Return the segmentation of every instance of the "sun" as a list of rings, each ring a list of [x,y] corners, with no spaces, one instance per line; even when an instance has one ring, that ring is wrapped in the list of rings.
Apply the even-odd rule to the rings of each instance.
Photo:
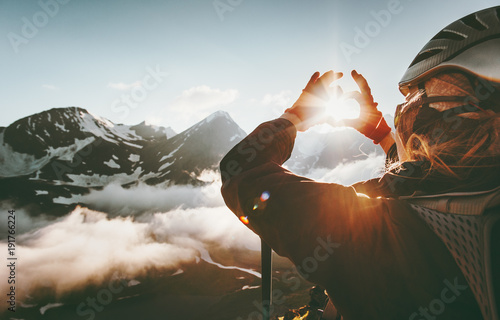
[[[345,99],[341,97],[335,97],[334,95],[326,105],[326,112],[327,116],[332,116],[335,120],[352,119],[358,118],[360,113],[360,109],[359,105],[355,100],[351,99]]]

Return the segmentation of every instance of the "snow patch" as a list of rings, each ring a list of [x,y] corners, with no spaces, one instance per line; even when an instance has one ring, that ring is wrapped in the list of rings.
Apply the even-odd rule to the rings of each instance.
[[[115,162],[114,159],[110,159],[110,160],[103,163],[111,168],[114,168],[119,169],[120,167],[120,165]]]
[[[102,186],[106,185],[112,182],[120,184],[126,184],[132,182],[137,181],[139,177],[143,172],[143,168],[139,167],[131,174],[121,173],[110,175],[97,175],[99,174],[87,175],[67,174],[67,177],[73,181],[73,183],[67,183],[69,184],[79,186],[93,187]],[[152,176],[156,176],[153,173]]]
[[[48,191],[44,190],[35,190],[35,192],[37,196],[40,195],[47,195],[48,193]]]
[[[129,158],[128,159],[129,161],[134,162],[138,162],[140,159],[140,155],[134,154],[130,154]]]
[[[131,143],[126,141],[122,141],[123,143],[132,147],[139,148],[139,149],[143,148],[143,146]]]
[[[130,287],[135,286],[140,284],[141,282],[138,281],[134,279],[130,280],[127,284],[127,287]]]
[[[174,163],[175,162],[168,162],[166,163],[161,166],[159,166],[161,167],[157,170],[162,171]]]
[[[220,117],[223,117],[227,119],[231,119],[228,113],[224,111],[218,110],[220,111],[217,111],[212,114],[205,119],[207,121],[205,122],[210,122]]]
[[[59,307],[64,305],[61,303],[50,303],[40,308],[40,312],[43,316],[44,315],[46,311],[50,309]]]
[[[240,139],[242,139],[241,135],[237,134],[233,136],[230,138],[230,140],[231,142],[239,138]]]
[[[245,290],[254,289],[260,288],[260,286],[252,286],[247,285],[243,286],[241,290]]]
[[[66,127],[65,126],[60,124],[56,122],[56,123],[53,124],[61,131],[65,132],[69,132],[71,130],[66,129]]]
[[[49,163],[51,159],[56,158],[63,160],[71,160],[76,153],[95,140],[92,136],[82,140],[75,139],[74,144],[68,146],[55,148],[50,147],[46,150],[48,154],[38,159],[34,155],[15,152],[10,145],[4,142],[4,131],[0,135],[0,176],[5,177],[10,177],[30,174],[40,169],[48,163]]]
[[[176,272],[171,275],[172,276],[178,275],[184,273],[184,270],[180,269],[179,268]]]

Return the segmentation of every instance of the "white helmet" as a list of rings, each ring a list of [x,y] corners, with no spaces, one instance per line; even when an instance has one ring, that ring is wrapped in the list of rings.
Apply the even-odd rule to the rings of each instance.
[[[433,37],[420,51],[408,68],[399,83],[399,89],[405,96],[408,92],[408,87],[413,86],[427,79],[441,70],[451,68],[465,71],[493,82],[500,82],[500,6],[496,6],[473,13],[450,24]]]

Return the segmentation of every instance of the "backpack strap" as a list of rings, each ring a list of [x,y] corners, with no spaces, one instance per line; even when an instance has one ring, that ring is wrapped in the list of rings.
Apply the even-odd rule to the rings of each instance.
[[[412,197],[414,196],[405,197],[401,197],[398,199],[406,200],[413,204],[444,213],[449,213],[463,215],[481,215],[485,213],[486,209],[495,207],[500,205],[500,186],[492,190],[477,192],[470,192],[452,193]]]
[[[454,258],[465,277],[474,295],[485,320],[499,320],[497,297],[499,288],[494,286],[493,279],[499,276],[500,270],[492,270],[492,255],[499,253],[493,251],[498,249],[498,243],[492,245],[492,231],[495,227],[497,231],[500,224],[500,187],[489,191],[483,192],[446,194],[429,196],[413,197],[405,197],[410,205],[444,243]]]

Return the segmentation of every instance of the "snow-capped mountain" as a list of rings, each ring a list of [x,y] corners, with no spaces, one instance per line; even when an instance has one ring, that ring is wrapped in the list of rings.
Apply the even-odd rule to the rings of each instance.
[[[205,170],[215,170],[221,158],[226,152],[246,135],[227,113],[219,111],[177,135],[169,128],[151,126],[144,123],[132,126],[115,124],[108,120],[94,115],[82,108],[71,107],[48,110],[19,120],[0,131],[0,189],[2,199],[13,199],[23,203],[32,202],[49,204],[54,199],[88,192],[89,188],[101,188],[111,183],[116,183],[124,186],[141,182],[149,184],[199,184],[198,175]]]

